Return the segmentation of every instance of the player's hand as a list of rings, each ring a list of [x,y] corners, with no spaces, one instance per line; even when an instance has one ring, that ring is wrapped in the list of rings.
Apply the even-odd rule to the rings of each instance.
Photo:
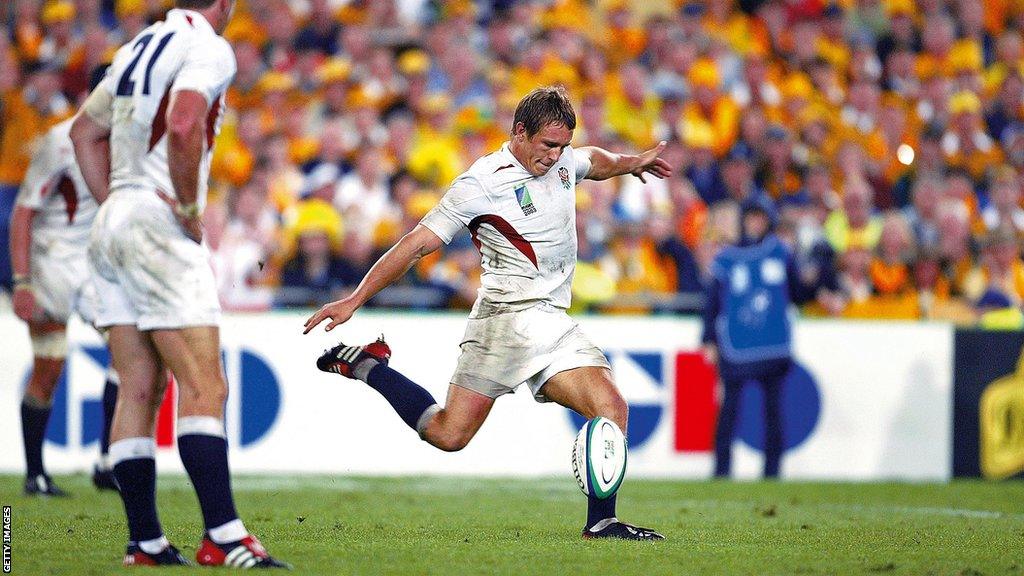
[[[337,326],[349,320],[352,316],[358,307],[357,303],[349,297],[325,305],[322,307],[307,320],[304,326],[304,334],[308,334],[311,330],[320,324],[325,320],[330,319],[330,323],[326,326],[325,330],[330,331]]]
[[[170,206],[185,235],[198,244],[201,244],[203,239],[203,228],[200,214],[192,217],[185,217],[180,214],[178,210],[179,200],[170,196],[161,190],[157,190],[158,196],[166,203]]]
[[[18,318],[26,322],[30,322],[36,320],[36,305],[34,293],[30,287],[25,286],[21,287],[16,287],[13,293],[12,302],[14,311]]]
[[[714,344],[708,343],[702,347],[703,354],[706,364],[713,365],[717,364],[718,356],[717,348]]]
[[[649,173],[660,179],[669,178],[672,174],[672,167],[663,159],[659,156],[663,152],[667,145],[666,141],[662,141],[654,148],[644,152],[637,157],[638,166],[630,173],[638,178],[644,183],[647,183],[643,173]]]

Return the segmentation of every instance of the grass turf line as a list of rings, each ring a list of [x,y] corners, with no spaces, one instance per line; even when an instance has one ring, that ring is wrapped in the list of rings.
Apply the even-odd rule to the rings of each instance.
[[[626,481],[619,495],[620,518],[664,532],[668,540],[660,543],[588,542],[578,537],[585,515],[585,501],[571,479],[509,480],[453,478],[379,478],[240,476],[234,480],[239,509],[246,523],[274,555],[293,564],[299,574],[821,574],[1005,575],[1024,574],[1024,483],[953,482],[949,484]],[[13,506],[13,574],[117,574],[126,536],[120,500],[113,493],[96,493],[85,476],[58,477],[57,482],[74,494],[70,499],[31,500],[20,495],[22,477],[0,475],[0,503]],[[185,476],[161,477],[158,503],[167,535],[189,558],[194,556],[201,528],[197,503]]]

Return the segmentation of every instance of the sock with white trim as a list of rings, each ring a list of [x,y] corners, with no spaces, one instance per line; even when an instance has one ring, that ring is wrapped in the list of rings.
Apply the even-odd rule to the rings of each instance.
[[[606,499],[599,499],[593,496],[588,496],[588,512],[586,526],[587,529],[594,527],[597,523],[603,520],[616,517],[616,504],[617,494],[614,494]]]
[[[194,487],[203,516],[205,529],[215,543],[231,542],[243,538],[248,534],[238,517],[232,495],[224,425],[221,419],[209,416],[189,416],[178,418],[178,445],[180,457]]]
[[[152,543],[163,537],[156,507],[156,486],[155,441],[149,437],[124,438],[110,445],[110,458],[113,464],[114,475],[117,480],[127,519],[130,540],[138,543],[147,542]],[[152,553],[160,552],[161,548]]]
[[[26,477],[34,477],[45,473],[43,464],[42,449],[47,426],[51,411],[51,404],[25,394],[21,406],[21,416],[23,443],[26,462]]]
[[[421,421],[428,411],[434,412],[438,411],[437,402],[428,391],[388,366],[378,363],[370,369],[366,379],[367,384],[384,396],[398,414],[408,426],[421,434],[427,423]]]
[[[103,415],[103,425],[100,443],[101,455],[105,466],[108,458],[104,458],[109,454],[111,427],[115,409],[118,391],[118,385],[115,374],[111,368],[108,372],[102,399]]]
[[[160,537],[149,540],[139,541],[138,544],[140,549],[148,554],[158,554],[171,544],[165,536],[161,535]]]

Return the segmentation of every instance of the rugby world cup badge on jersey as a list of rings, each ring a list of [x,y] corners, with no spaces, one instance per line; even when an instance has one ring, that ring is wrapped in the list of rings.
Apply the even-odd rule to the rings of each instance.
[[[537,210],[533,203],[530,193],[526,185],[519,185],[514,190],[517,200],[525,216],[529,216],[537,212]]]

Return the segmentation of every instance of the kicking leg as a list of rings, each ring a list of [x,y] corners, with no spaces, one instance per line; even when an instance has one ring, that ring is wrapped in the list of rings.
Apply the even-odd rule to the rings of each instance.
[[[440,407],[432,395],[423,388],[387,365],[391,355],[391,349],[381,338],[366,346],[347,346],[342,343],[325,351],[317,361],[318,368],[323,371],[335,373],[365,382],[380,393],[409,427],[417,431],[424,440],[442,450],[451,452],[463,449],[477,432],[489,413],[495,399],[474,391],[450,384],[445,408]]]
[[[156,506],[155,427],[156,417],[166,384],[165,373],[149,337],[130,325],[120,325],[110,328],[110,346],[114,366],[121,378],[111,433],[110,457],[125,509],[129,531],[129,543],[125,558],[125,565],[146,564],[182,564],[187,563],[164,536],[159,520]]]
[[[391,355],[390,347],[380,339],[366,346],[347,346],[342,343],[324,352],[316,363],[319,369],[363,381],[381,394],[409,427],[415,430],[425,441],[444,451],[458,451],[465,447],[479,429],[493,405],[493,398],[452,384],[449,388],[446,405],[443,409],[428,391],[387,365]]]
[[[424,413],[425,420],[418,431],[424,440],[441,450],[451,452],[463,449],[476,434],[486,419],[494,403],[494,399],[474,391],[450,383],[445,408]]]
[[[613,383],[610,370],[604,367],[586,366],[560,372],[551,377],[540,389],[540,393],[550,400],[577,412],[589,420],[600,415],[615,422],[625,434],[627,429],[628,406]],[[629,525],[618,521],[616,517],[616,493],[605,499],[588,496],[587,522],[582,535],[587,538],[609,537],[642,540],[656,540],[664,538],[652,530]]]
[[[22,432],[26,464],[26,479],[24,490],[26,495],[66,496],[65,492],[53,484],[45,470],[42,451],[45,434],[52,406],[52,398],[65,363],[66,349],[65,325],[34,323],[29,325],[34,357],[33,368],[29,382],[24,392],[21,408]]]
[[[206,534],[196,558],[202,565],[228,565],[236,567],[282,567],[286,566],[270,557],[256,538],[249,534],[237,513],[232,495],[224,421],[224,406],[228,391],[220,356],[219,330],[215,325],[152,331],[151,336],[161,359],[172,372],[179,386],[178,443],[180,457],[194,487],[203,517]]]

